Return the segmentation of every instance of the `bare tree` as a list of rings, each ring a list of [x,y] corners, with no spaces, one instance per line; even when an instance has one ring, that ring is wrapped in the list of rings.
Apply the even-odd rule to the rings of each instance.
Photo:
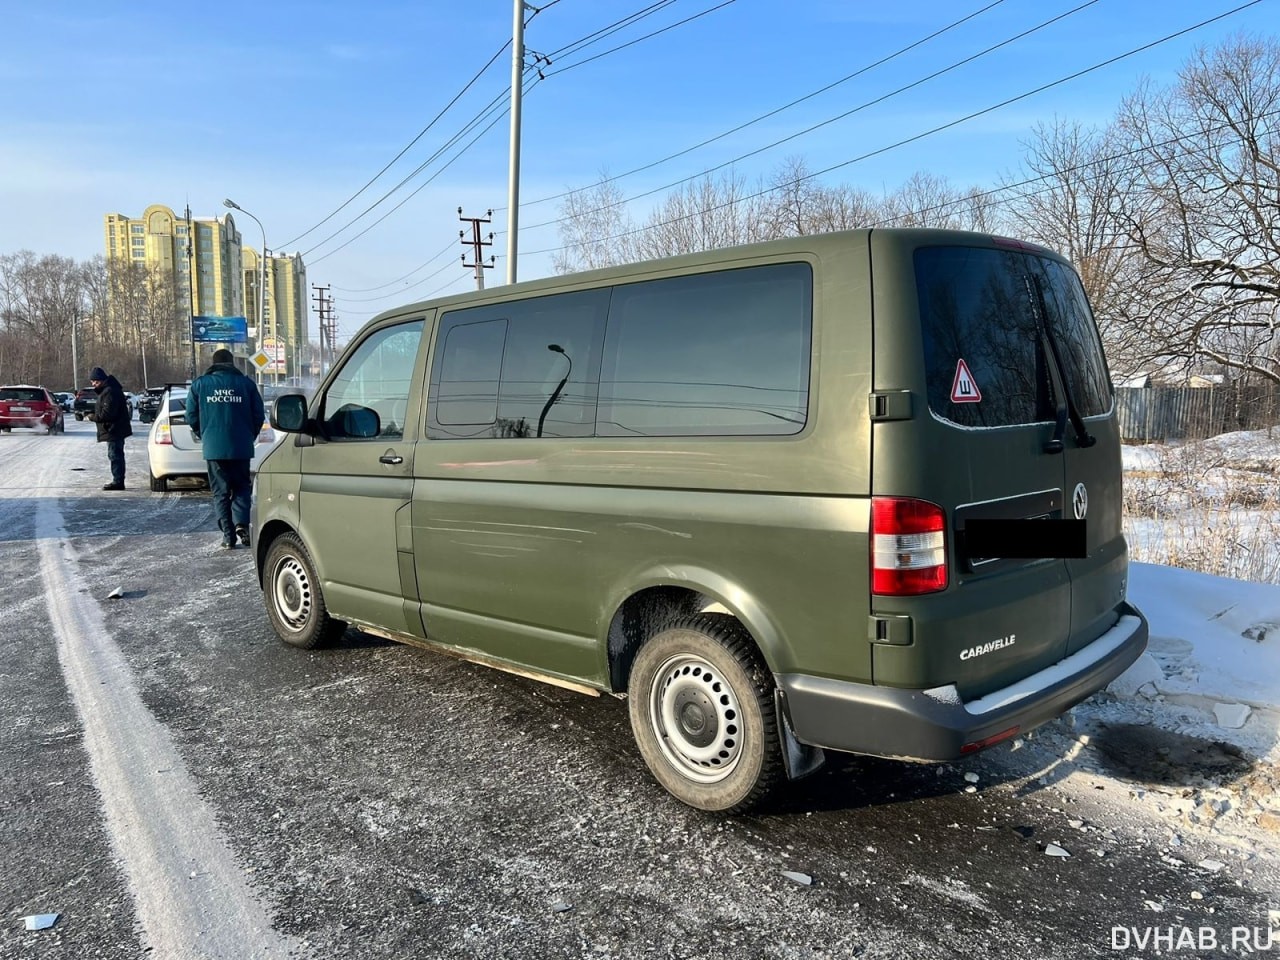
[[[59,383],[73,376],[65,348],[70,339],[71,330],[83,311],[84,292],[81,268],[73,259],[52,255],[38,257],[29,250],[0,257],[0,364],[4,369],[3,379],[40,383]]]
[[[1143,301],[1134,306],[1133,314],[1153,336],[1153,353],[1190,365],[1210,361],[1230,369],[1280,382],[1276,329],[1280,304],[1280,149],[1280,49],[1275,41],[1240,37],[1211,51],[1202,50],[1181,70],[1179,83],[1165,91],[1144,84],[1122,107],[1119,127],[1135,150],[1134,187],[1124,195],[1128,232],[1148,263]]]
[[[765,206],[761,198],[762,190],[749,195],[744,179],[728,171],[717,179],[707,176],[669,195],[663,204],[651,213],[633,244],[640,259],[650,259],[749,243],[769,238]]]
[[[1144,364],[1149,335],[1132,311],[1142,300],[1133,293],[1146,288],[1148,281],[1140,252],[1131,244],[1120,210],[1133,183],[1129,159],[1113,131],[1087,128],[1076,122],[1059,120],[1035,126],[1032,137],[1023,143],[1024,155],[1018,174],[1005,178],[1005,191],[1010,193],[1003,210],[1013,234],[1060,252],[1074,263],[1097,315],[1100,330],[1115,368],[1133,373]]]
[[[956,188],[945,178],[917,171],[900,188],[887,196],[883,202],[882,224],[897,227],[914,227],[952,229],[980,229],[991,220],[993,205],[985,201],[981,192],[975,189],[963,190]]]
[[[569,193],[561,203],[559,232],[562,246],[553,256],[554,270],[559,274],[620,264],[632,259],[631,224],[626,215],[625,200],[619,187],[602,171],[600,180],[593,186]]]

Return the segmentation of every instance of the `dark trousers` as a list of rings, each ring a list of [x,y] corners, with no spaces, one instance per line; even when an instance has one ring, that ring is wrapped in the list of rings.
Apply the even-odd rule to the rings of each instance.
[[[125,480],[125,468],[124,439],[109,439],[106,442],[108,459],[113,483],[122,485]]]
[[[209,482],[212,493],[214,509],[219,528],[228,538],[234,535],[235,527],[249,524],[252,493],[252,480],[249,460],[207,460]]]

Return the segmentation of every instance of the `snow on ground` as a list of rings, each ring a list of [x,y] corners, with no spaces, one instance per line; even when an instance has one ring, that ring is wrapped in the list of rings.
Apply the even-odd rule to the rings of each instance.
[[[1150,638],[1147,652],[1105,691],[1076,707],[1066,722],[1044,732],[1059,750],[1067,738],[1085,775],[1095,777],[1107,767],[1099,739],[1108,729],[1151,730],[1150,753],[1174,755],[1169,764],[1184,763],[1188,777],[1110,793],[1123,804],[1143,803],[1145,809],[1167,816],[1173,830],[1204,831],[1274,855],[1280,854],[1280,607],[1280,585],[1213,575],[1142,560],[1172,558],[1193,563],[1193,558],[1233,571],[1241,567],[1241,558],[1277,551],[1276,509],[1280,491],[1280,431],[1227,434],[1195,443],[1124,447],[1127,523],[1131,559],[1128,597],[1149,618]],[[1151,518],[1133,515],[1133,494],[1145,483],[1172,485],[1156,489],[1155,498],[1178,522],[1162,524],[1160,541],[1150,540]],[[1239,490],[1242,485],[1264,492],[1254,507],[1221,495],[1223,490]],[[1274,564],[1253,564],[1247,568],[1274,580]],[[1231,550],[1204,550],[1215,537],[1228,539]],[[1241,520],[1240,510],[1252,510],[1248,520]]]
[[[1280,586],[1252,583],[1151,564],[1133,563],[1130,568],[1130,598],[1149,619],[1150,638],[1147,652],[1109,688],[1119,712],[1139,712],[1182,733],[1231,742],[1253,756],[1274,763],[1280,760]]]

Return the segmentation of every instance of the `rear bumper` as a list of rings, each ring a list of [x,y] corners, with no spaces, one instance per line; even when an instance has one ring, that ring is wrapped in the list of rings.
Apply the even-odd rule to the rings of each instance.
[[[879,756],[923,760],[951,760],[970,752],[963,748],[1016,727],[1022,733],[1056,717],[1099,690],[1123,673],[1146,649],[1148,623],[1137,609],[1125,602],[1115,625],[1086,648],[1012,685],[965,704],[952,686],[926,690],[892,688],[793,674],[776,677],[793,732],[801,742],[826,749]]]
[[[0,415],[0,427],[39,428],[48,426],[56,421],[56,415],[51,414],[17,415]]]

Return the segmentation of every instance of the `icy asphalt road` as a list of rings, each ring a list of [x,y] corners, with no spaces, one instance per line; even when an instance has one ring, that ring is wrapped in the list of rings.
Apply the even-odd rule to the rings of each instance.
[[[1180,832],[1124,797],[1135,785],[1104,775],[1086,777],[1033,741],[1021,751],[985,754],[963,767],[848,760],[794,787],[785,804],[762,816],[723,818],[682,808],[652,782],[632,745],[623,703],[587,697],[349,632],[341,646],[309,654],[287,649],[270,634],[247,551],[221,552],[204,490],[150,494],[141,436],[129,442],[129,491],[105,494],[106,458],[89,425],[71,422],[65,436],[0,434],[0,608],[7,654],[0,669],[0,958],[227,958],[634,957],[817,958],[1280,956],[1280,934],[1267,931],[1278,885],[1275,857],[1210,835]],[[21,917],[58,912],[53,928],[28,932]]]

